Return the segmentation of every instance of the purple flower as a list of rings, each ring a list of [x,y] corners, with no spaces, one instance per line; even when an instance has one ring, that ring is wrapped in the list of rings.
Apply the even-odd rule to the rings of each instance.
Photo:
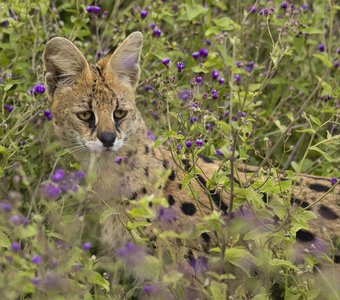
[[[213,79],[217,79],[219,76],[219,71],[215,70],[212,72],[212,77]]]
[[[307,3],[304,3],[304,5],[303,3],[301,7],[302,9],[303,10],[305,11],[308,10],[309,6]]]
[[[1,22],[0,25],[2,27],[8,27],[9,25],[9,21],[7,20],[5,20]]]
[[[206,130],[211,131],[214,126],[214,124],[212,123],[207,123],[205,126]]]
[[[203,146],[204,142],[202,139],[197,139],[195,142],[196,146],[199,148]]]
[[[11,247],[12,251],[17,252],[19,252],[21,248],[20,243],[16,242],[12,242],[11,245]]]
[[[259,14],[262,16],[262,15],[267,16],[268,16],[274,13],[274,9],[272,8],[264,8],[260,10]]]
[[[89,242],[85,242],[82,244],[82,248],[84,251],[88,251],[91,247],[91,243]]]
[[[201,84],[203,82],[203,78],[201,76],[197,76],[195,79],[195,81],[197,84]]]
[[[334,61],[333,64],[334,68],[338,68],[340,64],[339,61]]]
[[[148,293],[149,294],[150,292],[151,294],[154,289],[154,286],[149,284],[145,285],[143,288],[143,292]]]
[[[6,202],[1,202],[0,205],[3,211],[6,212],[6,213],[11,211],[12,209],[12,207],[10,203]]]
[[[237,61],[236,64],[237,67],[239,68],[243,67],[243,62],[241,61]]]
[[[101,11],[101,8],[98,6],[93,6],[93,11],[96,15],[97,14]]]
[[[200,273],[205,273],[208,269],[208,262],[207,258],[203,256],[199,256],[197,259],[192,256],[191,255],[188,259],[188,262],[191,267],[192,267],[195,272]]]
[[[332,96],[328,94],[327,94],[323,96],[322,95],[321,99],[323,102],[327,102],[332,99]]]
[[[91,5],[92,6],[88,6],[87,5],[86,10],[88,13],[92,13],[93,12],[93,8],[95,8]]]
[[[141,10],[140,13],[141,18],[144,19],[147,17],[148,13],[148,11],[146,10]]]
[[[241,80],[241,76],[237,74],[237,75],[234,76],[234,79],[238,86],[239,84],[240,86]]]
[[[74,272],[78,272],[82,270],[83,268],[83,264],[79,263],[77,263],[72,266],[72,271]]]
[[[146,254],[145,248],[137,245],[132,242],[128,242],[126,245],[116,251],[117,256],[119,256],[126,264],[130,266],[134,266],[139,264],[144,261],[143,260]]]
[[[117,156],[114,160],[116,164],[121,165],[122,161],[123,161],[123,157],[118,156],[118,158]]]
[[[191,90],[187,89],[180,91],[177,92],[177,96],[182,100],[185,101],[191,98],[192,95]]]
[[[155,28],[153,31],[153,36],[156,37],[160,37],[162,32],[161,31],[160,29]]]
[[[318,48],[320,52],[324,52],[325,50],[325,45],[322,43],[321,42],[318,46]]]
[[[160,207],[158,210],[158,220],[165,223],[169,223],[173,222],[176,218],[176,211],[171,207],[167,208],[163,207]]]
[[[167,67],[168,68],[169,67],[170,59],[169,58],[166,58],[162,59],[162,61],[163,65]]]
[[[9,112],[13,111],[14,110],[14,106],[6,104],[4,104],[4,109],[5,109]]]
[[[285,1],[281,3],[281,8],[283,9],[287,9],[288,5],[286,1]]]
[[[10,219],[11,222],[16,225],[20,225],[21,223],[22,218],[21,217],[20,215],[13,215]]]
[[[246,66],[245,68],[248,73],[251,73],[254,67],[255,63],[252,61],[250,61]]]
[[[207,57],[209,52],[208,51],[206,48],[201,48],[199,51],[199,55],[203,57]]]
[[[38,286],[40,282],[40,279],[36,277],[32,279],[31,278],[31,283],[36,286]]]
[[[189,120],[191,124],[195,123],[197,121],[197,117],[196,116],[193,116],[189,117]]]
[[[148,85],[144,87],[144,90],[148,92],[149,91],[154,90],[154,88],[152,86]]]
[[[196,51],[192,53],[192,56],[195,60],[199,58],[200,54],[198,51]]]
[[[240,115],[240,117],[245,117],[246,115],[246,113],[245,112],[241,112]]]
[[[105,10],[102,15],[102,18],[107,18],[109,15],[109,11]]]
[[[339,54],[340,54],[340,46],[338,49],[337,47],[336,53]]]
[[[220,77],[218,81],[220,85],[221,84],[224,84],[225,83],[225,79],[222,77]]]
[[[218,149],[216,149],[215,152],[216,152],[216,156],[223,156],[223,153]]]
[[[257,7],[255,5],[250,7],[249,6],[248,12],[251,13],[255,13],[257,11]]]
[[[156,28],[156,24],[155,23],[151,23],[150,26],[151,29],[155,29]]]
[[[207,45],[211,45],[211,41],[207,38],[206,37],[205,41]]]
[[[41,264],[42,262],[42,257],[38,255],[36,255],[32,257],[31,262],[34,264]]]
[[[45,87],[43,85],[39,84],[38,84],[34,86],[33,89],[33,93],[36,94],[40,94],[45,92]]]
[[[82,171],[78,171],[77,170],[76,175],[79,180],[81,180],[85,177],[85,173]]]
[[[151,130],[147,130],[147,136],[151,141],[155,141],[156,139],[156,137]]]
[[[65,177],[65,171],[62,169],[57,169],[51,177],[51,180],[56,183],[62,181]]]
[[[42,193],[46,198],[53,199],[57,198],[60,194],[61,193],[61,189],[55,185],[51,183],[49,184],[43,185],[42,189]]]
[[[182,72],[185,67],[184,63],[182,62],[177,62],[176,64],[178,72]]]
[[[197,109],[195,108],[199,108],[199,104],[196,102],[192,102],[191,105],[191,107]],[[197,120],[197,118],[195,117],[193,118]]]
[[[337,178],[331,178],[331,184],[334,185],[337,183]]]
[[[187,148],[191,148],[192,146],[192,141],[188,140],[187,142],[186,140],[186,146]]]
[[[212,99],[216,100],[217,98],[218,100],[218,95],[216,90],[214,88],[211,92],[212,96]]]
[[[229,112],[230,114],[229,110],[224,112],[224,117],[225,117],[229,116]]]
[[[50,122],[52,119],[52,115],[51,110],[47,109],[48,110],[44,110],[44,115]]]

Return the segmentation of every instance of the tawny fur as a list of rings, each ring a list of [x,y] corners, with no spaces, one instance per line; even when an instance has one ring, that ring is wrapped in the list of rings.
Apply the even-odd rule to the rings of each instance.
[[[211,196],[219,193],[221,202],[229,206],[230,195],[217,189],[212,191],[205,188],[205,183],[219,166],[219,162],[208,162],[200,158],[197,163],[206,175],[191,182],[192,188],[198,193],[195,200],[188,191],[180,188],[185,171],[176,166],[169,151],[162,149],[153,149],[151,141],[146,137],[146,127],[135,102],[135,91],[139,78],[139,63],[142,44],[142,33],[134,32],[122,43],[111,57],[106,57],[93,66],[89,66],[81,52],[69,41],[63,38],[55,38],[48,42],[44,55],[45,71],[49,97],[52,102],[53,121],[56,134],[62,141],[65,146],[70,148],[76,160],[80,162],[83,168],[95,173],[96,177],[93,187],[92,199],[104,210],[109,206],[121,215],[110,217],[102,227],[102,240],[112,250],[123,244],[130,236],[121,223],[128,221],[125,214],[127,199],[133,199],[149,194],[162,195],[167,198],[172,197],[175,201],[172,207],[176,212],[176,222],[172,222],[173,229],[180,232],[198,222],[213,209],[218,209],[216,203],[211,208]],[[327,240],[329,236],[335,238],[339,237],[340,229],[339,185],[310,208],[319,215],[311,224],[314,235]],[[324,195],[325,191],[318,191],[318,186],[331,188],[330,179],[302,175],[297,178],[298,185],[292,187],[292,196],[307,206]],[[100,145],[97,135],[101,132],[111,132],[115,134],[117,146],[109,150]],[[235,176],[242,185],[246,184],[254,168],[247,166],[239,166]],[[90,110],[94,111],[96,122],[92,129],[77,117],[77,113]],[[127,116],[119,126],[112,116],[116,108],[128,111]],[[167,180],[164,190],[155,189],[155,184],[164,173],[170,174],[171,179]],[[183,214],[182,204],[192,202],[196,210],[193,214]],[[119,157],[128,159],[119,164],[114,160]],[[176,164],[184,164],[181,160]],[[192,167],[189,162],[188,168]]]

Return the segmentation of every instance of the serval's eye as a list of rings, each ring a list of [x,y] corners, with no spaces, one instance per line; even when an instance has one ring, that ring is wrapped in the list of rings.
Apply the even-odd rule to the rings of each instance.
[[[92,111],[82,111],[84,112],[80,112],[76,114],[79,119],[83,121],[87,121],[86,122],[90,121],[93,117],[94,116]]]
[[[121,110],[115,110],[114,113],[114,118],[119,120],[120,119],[124,118],[127,114],[127,111]]]

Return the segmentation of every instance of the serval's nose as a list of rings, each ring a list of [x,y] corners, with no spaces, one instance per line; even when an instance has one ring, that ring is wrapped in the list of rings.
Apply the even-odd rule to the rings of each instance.
[[[116,135],[114,133],[110,132],[101,132],[103,133],[98,133],[97,137],[102,143],[104,147],[112,147],[115,141],[116,137]]]

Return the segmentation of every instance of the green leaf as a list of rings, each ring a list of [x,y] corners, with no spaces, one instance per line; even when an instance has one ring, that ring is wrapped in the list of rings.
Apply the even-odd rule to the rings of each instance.
[[[248,87],[248,88],[250,92],[254,92],[259,90],[261,88],[262,84],[250,84]]]
[[[265,206],[264,202],[262,199],[262,195],[261,195],[255,191],[252,187],[247,187],[249,188],[235,188],[235,195],[237,195],[239,197],[247,199],[251,204],[253,206],[257,208],[264,208]]]
[[[296,132],[307,133],[311,134],[311,135],[315,134],[315,130],[311,128],[307,128],[307,129],[300,130],[296,130]]]
[[[9,248],[11,245],[11,243],[8,237],[1,231],[0,232],[0,247],[2,247]]]
[[[246,250],[246,249],[238,247],[233,247],[235,248],[230,248],[225,250],[225,261],[230,263],[241,268],[249,277],[250,267],[255,261],[255,257]]]
[[[318,28],[308,27],[306,28],[302,28],[301,31],[302,33],[307,34],[305,33],[310,34],[323,34],[323,31],[320,29]]]
[[[212,35],[216,35],[220,33],[221,31],[218,27],[214,26],[212,26],[208,28],[205,32],[205,36],[208,37]]]
[[[127,224],[127,228],[130,230],[135,229],[141,227],[146,227],[151,225],[151,223],[147,222],[130,222],[130,220]]]
[[[227,299],[227,286],[226,284],[222,282],[212,281],[210,285],[210,290],[212,295],[212,299],[215,300],[223,300]]]
[[[91,283],[95,285],[97,285],[103,288],[107,291],[109,291],[109,287],[110,285],[108,281],[101,276],[102,275],[96,272],[91,270],[88,274],[88,281]]]
[[[235,22],[231,19],[227,17],[222,17],[224,18],[217,19],[213,19],[213,23],[214,22],[216,26],[220,27],[222,29],[227,31],[237,29],[235,30],[239,30],[240,29],[240,25]]]
[[[317,125],[320,126],[321,124],[321,122],[318,118],[311,115],[309,115],[310,119]]]
[[[333,65],[331,60],[324,54],[316,53],[317,54],[313,54],[313,57],[317,58],[322,61],[327,68],[332,68]]]
[[[209,73],[209,71],[205,68],[199,65],[198,65],[194,67],[193,66],[191,70],[195,73]]]
[[[186,12],[188,20],[191,21],[200,15],[200,14],[205,13],[207,12],[209,8],[207,8],[199,4],[195,4],[189,5],[187,3],[186,8]]]
[[[5,148],[5,147],[0,145],[0,154],[7,154],[8,152],[7,148]]]
[[[161,265],[159,261],[156,257],[148,255],[141,259],[141,262],[137,264],[135,268],[134,269],[134,273],[140,277],[138,278],[146,278],[154,280],[156,280],[159,278],[161,269]]]
[[[280,120],[275,120],[274,123],[279,129],[281,133],[285,132],[285,131],[287,127],[285,125],[281,125],[281,124]]]
[[[232,128],[229,124],[223,121],[217,121],[216,123],[220,128],[221,130],[222,128],[223,133],[227,134],[231,132]]]
[[[141,207],[136,207],[138,208],[134,208],[128,212],[133,217],[139,217],[148,218],[153,217],[153,214],[147,208]]]
[[[335,162],[338,161],[334,159],[326,152],[325,152],[319,148],[315,146],[312,146],[308,149],[311,150],[312,150],[320,153],[327,161],[331,162]]]
[[[275,266],[286,267],[290,269],[298,270],[298,269],[295,265],[288,261],[281,259],[271,259],[269,262],[270,265]]]
[[[114,211],[111,209],[107,209],[109,210],[105,210],[100,216],[100,224],[103,224],[110,216],[114,214]]]
[[[180,280],[183,276],[183,274],[178,272],[174,270],[175,271],[170,271],[170,272],[164,275],[163,280],[164,283],[171,284],[175,283]]]

